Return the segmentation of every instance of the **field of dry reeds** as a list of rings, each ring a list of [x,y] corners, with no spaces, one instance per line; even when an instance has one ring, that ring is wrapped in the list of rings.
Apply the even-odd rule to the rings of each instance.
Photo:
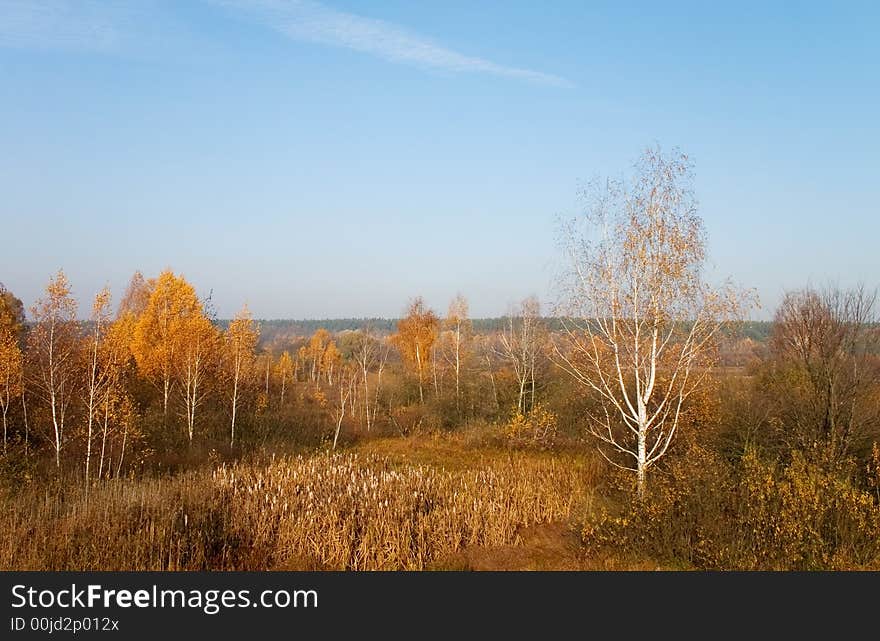
[[[88,497],[80,486],[52,491],[21,490],[1,500],[0,568],[28,570],[118,570],[419,569],[470,546],[499,546],[517,543],[519,530],[531,525],[568,520],[575,501],[584,495],[586,468],[569,460],[538,457],[513,452],[489,458],[471,468],[453,469],[395,460],[369,453],[324,454],[284,457],[260,463],[238,463],[163,478],[111,481],[92,487]]]

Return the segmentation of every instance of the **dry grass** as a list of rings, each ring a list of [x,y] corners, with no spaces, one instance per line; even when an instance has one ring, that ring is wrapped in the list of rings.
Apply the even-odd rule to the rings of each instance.
[[[585,495],[594,468],[582,461],[514,453],[500,453],[448,469],[369,453],[288,457],[261,464],[222,465],[210,472],[193,472],[163,479],[110,482],[92,489],[88,502],[80,489],[49,493],[20,492],[0,500],[0,569],[52,570],[341,569],[422,569],[471,547],[496,548],[516,544],[527,526],[569,521],[576,500]]]

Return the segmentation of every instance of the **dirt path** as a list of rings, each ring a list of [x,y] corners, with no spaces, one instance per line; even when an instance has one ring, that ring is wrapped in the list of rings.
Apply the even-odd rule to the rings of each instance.
[[[579,557],[580,545],[576,534],[566,523],[552,523],[523,528],[519,533],[521,540],[519,544],[496,547],[470,547],[434,565],[432,569],[491,571],[496,570],[581,570],[583,565]]]

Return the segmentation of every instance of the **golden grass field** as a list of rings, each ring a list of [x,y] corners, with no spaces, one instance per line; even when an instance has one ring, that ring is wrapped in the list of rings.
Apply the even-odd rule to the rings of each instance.
[[[87,499],[82,487],[24,490],[3,498],[3,526],[0,532],[0,565],[5,569],[38,570],[266,570],[317,569],[340,570],[499,569],[580,569],[576,515],[589,508],[596,467],[592,458],[471,447],[456,437],[424,437],[373,440],[338,455],[324,452],[234,463],[153,479],[110,481],[93,487]]]

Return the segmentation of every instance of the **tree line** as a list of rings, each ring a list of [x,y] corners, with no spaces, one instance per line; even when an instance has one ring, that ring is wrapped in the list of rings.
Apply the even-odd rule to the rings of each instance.
[[[738,362],[733,380],[761,381],[760,393],[746,413],[765,412],[750,418],[745,438],[775,446],[817,451],[837,462],[861,450],[878,426],[878,335],[873,291],[807,288],[787,293],[771,324],[741,323],[755,303],[754,293],[728,282],[712,285],[705,276],[706,233],[693,195],[691,165],[685,154],[648,150],[639,162],[634,180],[594,182],[583,191],[584,214],[563,228],[563,250],[567,267],[558,281],[558,301],[544,314],[536,297],[524,298],[505,318],[479,323],[470,318],[468,300],[456,295],[442,317],[416,296],[396,321],[348,321],[298,334],[279,333],[280,321],[256,321],[245,305],[231,321],[220,321],[186,278],[168,269],[152,279],[136,272],[114,310],[108,288],[95,294],[84,322],[63,270],[54,275],[26,318],[21,302],[4,288],[0,297],[0,405],[5,455],[29,457],[46,452],[59,472],[64,465],[79,470],[86,482],[124,474],[134,451],[188,449],[209,440],[233,449],[270,428],[289,436],[314,425],[330,448],[352,434],[405,433],[429,423],[447,428],[482,420],[506,425],[511,435],[540,445],[553,439],[561,427],[571,434],[588,437],[610,464],[632,475],[642,496],[649,472],[669,453],[682,430],[697,427],[730,345],[747,345],[747,362]]]

